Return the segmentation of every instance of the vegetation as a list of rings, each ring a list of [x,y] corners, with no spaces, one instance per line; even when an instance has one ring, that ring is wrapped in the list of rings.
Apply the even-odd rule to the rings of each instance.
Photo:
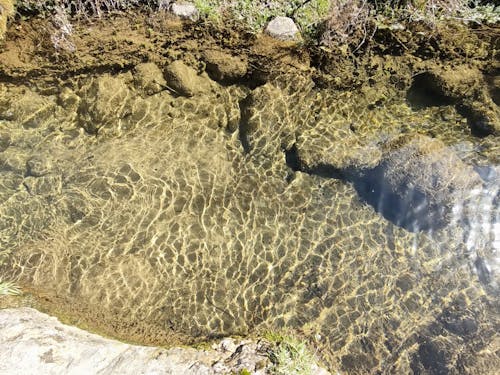
[[[256,31],[261,29],[272,17],[283,15],[293,18],[300,27],[305,35],[315,36],[325,27],[328,35],[325,39],[338,38],[343,41],[359,29],[367,29],[367,24],[380,25],[410,21],[423,21],[433,25],[441,20],[452,19],[480,23],[500,23],[500,6],[493,5],[493,0],[192,0],[204,17],[213,21],[220,21],[229,17],[240,22],[250,29]],[[54,14],[58,9],[62,9],[72,16],[85,17],[100,16],[108,12],[125,11],[140,7],[153,11],[163,11],[168,9],[175,0],[20,0],[16,2],[19,15]]]
[[[14,283],[9,281],[4,281],[0,276],[0,296],[9,295],[17,295],[21,294],[21,291],[19,287]],[[8,256],[10,252],[7,250],[0,250],[0,267],[4,265]]]
[[[21,294],[21,290],[20,289],[15,283],[7,281],[3,281],[0,277],[0,296],[7,295],[17,295]]]
[[[308,348],[306,343],[296,338],[290,336],[277,333],[268,333],[264,337],[272,343],[268,353],[270,359],[272,363],[270,370],[270,373],[277,375],[307,375],[312,374],[313,365],[316,361],[314,355]]]

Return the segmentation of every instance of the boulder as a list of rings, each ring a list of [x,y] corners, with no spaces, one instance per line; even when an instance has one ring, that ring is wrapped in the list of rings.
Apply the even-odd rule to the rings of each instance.
[[[164,79],[163,74],[159,67],[153,63],[144,63],[136,66],[134,70],[134,76],[133,74],[134,81],[136,88],[142,92],[147,95],[152,95],[157,93],[161,91],[165,88],[166,84],[166,80]]]
[[[55,318],[30,308],[9,308],[0,310],[0,373],[13,375],[33,373],[40,374],[58,373],[85,374],[90,373],[113,374],[168,374],[209,375],[246,372],[258,375],[265,375],[270,364],[262,344],[249,341],[238,341],[231,339],[225,339],[219,344],[214,344],[213,349],[206,350],[189,348],[178,348],[166,349],[132,345],[105,338],[61,323]],[[329,374],[314,364],[315,374]]]
[[[92,81],[89,87],[82,92],[82,99],[78,109],[80,125],[89,133],[96,135],[101,128],[116,129],[119,125],[119,119],[123,118],[126,114],[127,102],[130,95],[130,91],[125,83],[122,79],[108,75],[104,75]]]
[[[494,100],[494,92],[489,89],[485,78],[480,70],[467,64],[452,66],[434,67],[416,76],[409,94],[409,101],[416,100],[417,107],[437,105],[456,105],[460,112],[467,118],[469,126],[476,135],[482,136],[500,133],[500,111]]]
[[[430,73],[435,90],[440,94],[454,100],[459,100],[464,97],[472,96],[476,92],[480,91],[485,85],[482,73],[476,68],[471,67],[468,65],[459,65],[457,66],[449,66],[432,69]]]
[[[168,65],[165,71],[165,77],[166,77],[168,86],[179,94],[185,96],[190,97],[200,93],[206,92],[209,88],[209,83],[204,77],[198,76],[196,71],[192,68],[184,64],[184,62],[177,60]]]
[[[299,31],[296,25],[292,19],[288,17],[278,16],[269,22],[265,30],[265,33],[276,39],[286,41],[298,40],[300,36]]]
[[[195,5],[191,3],[180,1],[182,2],[177,2],[172,4],[169,10],[173,13],[172,14],[182,19],[184,19],[192,21],[196,21],[199,17],[199,12]]]
[[[429,200],[432,205],[446,207],[451,207],[456,203],[465,198],[474,189],[481,186],[481,178],[471,167],[467,165],[450,149],[442,141],[422,135],[415,134],[401,136],[386,144],[383,159],[384,173],[386,181],[394,192],[402,196],[412,195],[416,191],[420,192]]]
[[[248,61],[244,58],[233,56],[225,52],[213,50],[206,50],[203,55],[206,65],[206,69],[210,76],[216,81],[229,82],[234,82],[240,79],[246,75],[248,67]]]

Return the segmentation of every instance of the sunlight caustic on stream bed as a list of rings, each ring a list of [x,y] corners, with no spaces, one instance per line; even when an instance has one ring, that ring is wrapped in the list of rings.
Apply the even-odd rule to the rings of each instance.
[[[414,104],[414,93],[407,98],[395,96],[379,107],[369,103],[363,93],[318,89],[307,76],[284,76],[252,89],[241,84],[219,85],[205,74],[197,76],[199,92],[186,96],[136,78],[138,69],[114,74],[89,74],[63,82],[44,93],[26,84],[3,82],[0,86],[0,246],[8,251],[0,271],[41,301],[43,308],[86,324],[94,329],[132,341],[161,344],[190,343],[227,335],[239,335],[283,329],[299,332],[315,343],[328,365],[350,372],[441,373],[463,369],[490,369],[499,363],[494,351],[498,344],[499,192],[498,138],[472,135],[467,118],[450,102]]]

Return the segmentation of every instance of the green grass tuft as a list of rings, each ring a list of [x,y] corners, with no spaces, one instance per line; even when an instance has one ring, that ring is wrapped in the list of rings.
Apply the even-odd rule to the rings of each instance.
[[[20,289],[15,283],[7,281],[2,281],[4,280],[0,279],[0,296],[5,295],[17,295],[21,294],[21,290]]]
[[[313,354],[309,349],[305,342],[293,337],[283,334],[275,332],[268,332],[263,337],[272,342],[272,346],[269,351],[269,358],[272,363],[270,370],[270,373],[276,375],[308,375],[312,373],[313,364],[316,362]]]

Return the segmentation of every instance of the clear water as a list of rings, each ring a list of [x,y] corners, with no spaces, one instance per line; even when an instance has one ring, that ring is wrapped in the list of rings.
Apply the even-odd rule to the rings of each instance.
[[[228,335],[244,335],[270,330],[290,330],[309,339],[330,368],[352,373],[494,373],[499,366],[498,306],[500,233],[498,137],[473,137],[464,118],[448,103],[417,108],[403,96],[390,95],[383,106],[371,106],[365,93],[319,90],[305,77],[283,77],[251,91],[244,86],[221,86],[204,76],[207,90],[189,99],[166,90],[149,95],[135,87],[132,74],[87,76],[40,93],[28,84],[0,84],[0,248],[3,259],[2,275],[18,282],[47,309],[85,323],[92,328],[130,340],[158,344],[188,343]]]

